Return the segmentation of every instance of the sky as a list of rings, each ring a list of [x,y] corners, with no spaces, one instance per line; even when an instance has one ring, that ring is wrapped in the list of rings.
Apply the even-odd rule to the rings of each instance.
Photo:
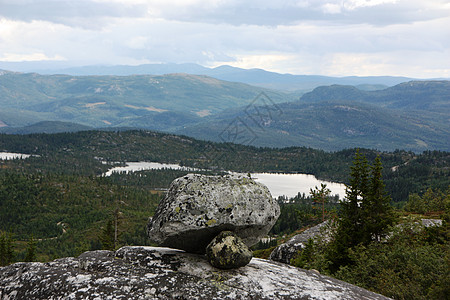
[[[209,67],[228,65],[244,68],[259,68],[281,73],[338,76],[404,76],[418,78],[450,78],[450,0],[211,0],[29,0],[0,0],[0,61],[9,62],[43,61],[64,63],[71,66],[94,65],[135,65],[153,63],[195,63]]]

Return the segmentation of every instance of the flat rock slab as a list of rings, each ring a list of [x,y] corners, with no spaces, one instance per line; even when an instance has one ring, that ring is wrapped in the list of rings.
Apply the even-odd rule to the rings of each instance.
[[[195,174],[189,174],[173,181],[166,196],[160,203],[153,218],[148,221],[148,235],[151,240],[162,246],[180,249],[190,252],[203,254],[208,244],[222,231],[233,231],[249,247],[255,244],[268,233],[276,221],[280,213],[279,204],[272,197],[266,186],[248,177],[238,175],[210,176]]]
[[[208,263],[203,255],[190,254],[179,250],[155,247],[124,247],[116,251],[93,251],[84,253],[77,258],[62,258],[49,263],[17,263],[0,269],[0,299],[206,299],[375,299],[389,299],[385,297],[344,282],[309,271],[266,260],[253,258],[248,265],[239,269],[225,271],[214,268]]]

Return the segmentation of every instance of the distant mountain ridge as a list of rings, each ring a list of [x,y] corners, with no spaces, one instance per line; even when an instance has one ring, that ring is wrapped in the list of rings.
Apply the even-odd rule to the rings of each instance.
[[[52,133],[73,132],[84,131],[94,129],[93,127],[83,125],[75,123],[70,122],[52,121],[42,121],[37,123],[22,127],[10,127],[4,128],[0,128],[0,132],[10,134],[23,134],[42,133],[46,133],[50,134]]]
[[[206,75],[217,79],[235,82],[239,82],[272,89],[291,91],[309,91],[319,86],[336,84],[345,85],[360,85],[364,87],[366,85],[378,86],[378,89],[413,80],[413,78],[390,76],[360,76],[335,77],[316,75],[302,75],[284,74],[268,71],[261,69],[245,69],[224,65],[212,68],[205,67],[200,65],[191,63],[179,64],[146,64],[134,66],[121,65],[111,66],[100,65],[76,67],[69,67],[62,65],[50,65],[43,63],[12,63],[0,62],[0,68],[25,72],[32,72],[49,75],[58,74],[64,74],[76,76],[105,75],[119,76],[142,75],[164,75],[174,73],[184,73],[196,75]]]
[[[383,107],[398,109],[416,109],[437,111],[440,112],[445,111],[450,112],[450,106],[449,81],[441,80],[437,81],[411,81],[403,83],[378,91],[364,91],[352,86],[347,86],[337,85],[318,87],[313,91],[305,94],[301,97],[301,101],[308,102],[314,102],[336,100],[356,101],[377,104]]]

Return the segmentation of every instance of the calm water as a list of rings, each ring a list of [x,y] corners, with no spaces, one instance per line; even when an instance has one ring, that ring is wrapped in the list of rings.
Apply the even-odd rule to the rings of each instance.
[[[150,162],[127,162],[125,167],[116,167],[111,169],[105,173],[104,172],[104,176],[109,176],[113,173],[118,172],[126,172],[126,173],[130,172],[146,170],[157,169],[162,169],[164,168],[180,170],[194,171],[198,169],[194,169],[196,168],[183,167],[176,164],[169,164]]]
[[[260,173],[252,173],[251,177],[257,181],[266,185],[269,189],[273,197],[276,197],[284,195],[288,197],[295,197],[299,192],[308,195],[311,188],[320,187],[320,183],[326,183],[328,188],[331,190],[331,195],[336,195],[337,193],[341,199],[345,196],[345,185],[338,183],[324,181],[320,181],[312,175],[300,174]],[[129,172],[145,170],[167,168],[192,171],[197,170],[193,168],[183,167],[176,164],[165,164],[150,162],[130,162],[124,167],[117,167],[113,168],[104,174],[104,176],[109,176],[114,172]]]
[[[251,175],[256,181],[265,184],[269,189],[273,197],[276,197],[284,195],[290,197],[294,197],[300,192],[309,195],[310,189],[314,189],[316,186],[320,188],[321,183],[325,183],[330,190],[332,196],[338,194],[341,199],[345,196],[345,185],[343,184],[318,180],[315,176],[304,174],[289,174],[267,173],[256,173]]]
[[[30,155],[26,154],[14,153],[4,152],[0,152],[0,160],[7,160],[17,158],[24,159],[30,157]]]

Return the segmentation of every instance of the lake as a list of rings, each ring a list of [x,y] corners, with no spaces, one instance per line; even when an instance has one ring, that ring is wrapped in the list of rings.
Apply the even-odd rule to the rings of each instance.
[[[292,197],[296,196],[300,192],[309,195],[310,189],[314,189],[316,186],[320,188],[322,182],[331,190],[331,195],[333,196],[337,194],[342,199],[345,195],[345,185],[340,183],[331,182],[319,180],[314,175],[300,174],[291,174],[269,173],[252,173],[251,176],[256,181],[265,184],[269,189],[273,197],[283,196]]]
[[[198,170],[198,169],[187,167],[180,166],[176,164],[170,164],[151,162],[128,162],[127,161],[126,166],[120,167],[114,167],[102,175],[106,176],[110,176],[113,173],[127,172],[132,172],[145,170],[158,169],[165,169],[163,168],[179,170],[194,171]]]
[[[24,159],[29,157],[32,155],[18,153],[2,152],[0,152],[0,160],[6,160],[18,158],[20,159]]]
[[[304,174],[292,174],[270,173],[251,173],[251,177],[256,181],[265,184],[269,189],[273,197],[278,197],[284,195],[288,197],[295,197],[299,192],[309,195],[310,189],[314,189],[316,185],[319,188],[321,183],[325,183],[331,191],[331,195],[338,195],[342,199],[345,195],[345,185],[343,184],[318,180],[315,176]],[[129,162],[123,167],[116,167],[103,174],[105,176],[109,176],[114,172],[130,172],[154,169],[159,169],[168,168],[181,170],[194,171],[199,169],[180,166],[176,164],[167,164],[151,162]]]

